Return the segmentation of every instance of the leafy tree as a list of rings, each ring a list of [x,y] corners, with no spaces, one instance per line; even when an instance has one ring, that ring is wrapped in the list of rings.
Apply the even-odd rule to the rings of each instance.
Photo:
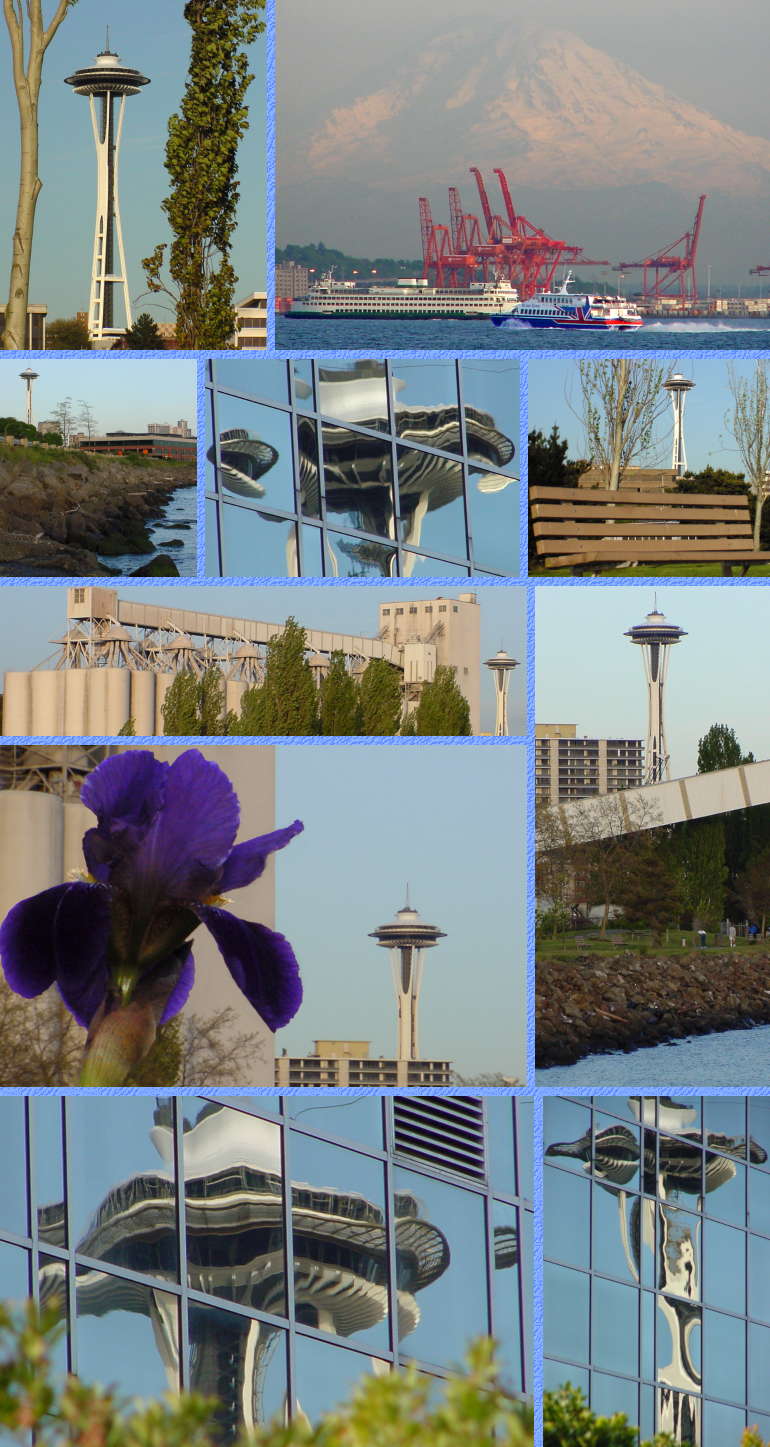
[[[90,442],[96,431],[96,418],[92,407],[86,400],[81,399],[79,405],[80,409],[77,415],[77,420]]]
[[[659,836],[655,833],[643,833],[629,839],[625,850],[624,867],[619,875],[616,887],[616,901],[631,920],[641,922],[650,929],[656,942],[660,940],[666,927],[678,920],[681,907],[681,893],[678,880],[660,846]]]
[[[682,909],[692,927],[715,928],[724,917],[728,872],[725,860],[725,819],[720,816],[685,822],[672,829],[667,851],[671,867],[678,881]]]
[[[421,274],[423,265],[422,260],[409,260],[379,257],[375,258],[354,257],[320,242],[301,245],[291,244],[275,250],[276,262],[292,262],[320,273],[333,268],[339,278],[369,277],[373,272],[380,276],[399,277],[415,277]]]
[[[568,449],[568,440],[560,436],[559,427],[555,424],[547,437],[538,429],[530,431],[528,439],[528,481],[530,485],[568,487],[576,487],[581,474],[588,469],[589,463],[583,460],[570,460],[567,455]]]
[[[770,809],[732,811],[724,817],[725,857],[729,890],[733,892],[738,875],[746,868],[750,855],[766,841],[770,842]],[[715,723],[698,743],[698,772],[703,773],[755,762],[753,752],[745,755],[732,727]],[[734,899],[731,899],[730,908],[734,907]]]
[[[12,241],[12,257],[2,345],[7,350],[23,349],[26,344],[27,311],[36,206],[42,183],[38,174],[39,160],[39,136],[38,105],[45,55],[57,32],[76,0],[58,0],[48,24],[44,19],[43,0],[28,0],[23,8],[19,0],[3,0],[3,13],[10,40],[13,82],[19,116],[19,178],[16,215]]]
[[[129,717],[118,732],[118,737],[132,737],[136,735],[135,719],[133,717]]]
[[[594,1414],[587,1406],[582,1392],[568,1383],[556,1391],[545,1392],[543,1396],[543,1447],[674,1447],[674,1439],[667,1434],[658,1435],[650,1442],[639,1444],[639,1433],[622,1412],[609,1417],[602,1417]]]
[[[360,734],[360,708],[356,683],[348,671],[342,651],[335,650],[331,653],[329,669],[321,683],[319,697],[320,733],[327,736],[347,736]]]
[[[199,677],[188,670],[180,672],[170,685],[162,706],[164,733],[168,735],[207,737],[219,736],[231,730],[231,716],[225,717],[225,695],[221,670],[212,665]]]
[[[148,312],[142,312],[132,326],[126,331],[124,339],[127,349],[144,350],[164,350],[164,342],[156,322]]]
[[[73,425],[74,417],[71,397],[65,397],[53,410],[53,417],[58,423],[64,446],[69,447],[70,433]]]
[[[749,488],[743,473],[737,473],[724,469],[716,469],[709,465],[695,473],[689,471],[677,481],[675,491],[684,494],[711,493],[721,495],[747,495]]]
[[[433,680],[423,687],[415,716],[415,732],[417,736],[467,735],[471,733],[469,704],[457,684],[455,668],[438,664]]]
[[[55,319],[46,328],[46,350],[91,350],[91,341],[86,323],[76,318]]]
[[[716,724],[711,726],[705,735],[699,740],[697,759],[698,773],[704,773],[734,767],[742,764],[755,762],[753,754],[744,755],[742,748],[733,729],[723,724]]]
[[[770,492],[770,387],[766,361],[756,361],[752,379],[741,377],[732,363],[728,363],[728,381],[733,403],[732,412],[726,415],[725,424],[735,440],[755,502],[754,523],[754,547],[759,549],[762,515],[765,502]]]
[[[667,373],[665,367],[624,359],[593,361],[581,359],[578,364],[579,388],[578,414],[582,422],[591,463],[603,472],[605,488],[617,490],[627,469],[635,459],[643,460],[653,446],[656,423],[668,406],[668,397],[662,386]]]
[[[0,418],[0,435],[18,438],[25,438],[29,440],[41,440],[36,428],[32,425],[12,417]]]
[[[165,163],[173,190],[163,204],[174,237],[168,257],[173,291],[160,280],[166,246],[161,243],[143,264],[151,293],[164,291],[176,299],[176,336],[179,349],[222,348],[229,346],[235,325],[233,301],[236,276],[229,260],[238,207],[237,150],[248,127],[247,91],[252,79],[245,50],[262,30],[263,0],[187,0],[183,12],[193,34],[187,85],[179,113],[170,117]]]
[[[749,861],[745,870],[736,879],[736,895],[746,913],[747,917],[759,924],[763,937],[770,914],[770,846],[766,846],[762,851]]]
[[[293,617],[289,617],[281,633],[270,639],[267,645],[264,681],[261,686],[247,690],[243,697],[238,732],[247,735],[312,735],[318,732],[318,697],[312,671],[306,659],[307,641],[306,631]]]
[[[369,736],[386,736],[398,733],[402,707],[400,677],[399,672],[384,659],[371,659],[360,680],[360,694],[363,734]]]

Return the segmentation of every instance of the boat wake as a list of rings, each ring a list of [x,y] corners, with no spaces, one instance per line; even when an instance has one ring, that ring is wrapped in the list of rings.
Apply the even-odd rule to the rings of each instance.
[[[664,320],[646,323],[643,329],[646,334],[653,331],[696,333],[726,333],[765,332],[770,331],[770,318],[767,321],[749,325],[744,324],[739,326],[729,321],[714,322],[706,320],[684,320],[674,321]]]

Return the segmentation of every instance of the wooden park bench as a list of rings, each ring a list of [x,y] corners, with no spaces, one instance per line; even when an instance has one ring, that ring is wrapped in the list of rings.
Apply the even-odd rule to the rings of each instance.
[[[752,563],[770,563],[770,553],[754,550],[748,497],[739,495],[690,494],[533,486],[529,491],[536,551],[548,568],[585,567],[592,565],[628,562],[661,563],[717,563],[728,576],[737,565],[744,575]]]

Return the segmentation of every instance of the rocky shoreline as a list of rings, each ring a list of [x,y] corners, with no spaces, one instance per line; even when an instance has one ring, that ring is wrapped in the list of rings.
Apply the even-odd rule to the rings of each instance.
[[[764,948],[756,947],[756,953],[743,951],[715,954],[698,951],[674,957],[635,955],[627,951],[612,957],[591,955],[538,961],[536,973],[536,1063],[539,1068],[573,1064],[588,1055],[615,1051],[626,1052],[690,1036],[770,1023],[770,958]]]
[[[175,489],[196,486],[196,462],[179,464],[153,459],[137,464],[118,457],[50,450],[44,461],[31,460],[27,449],[0,447],[0,576],[111,576],[118,573],[98,557],[157,553],[149,530],[162,516]],[[162,555],[135,572],[139,575],[179,576],[173,558]],[[169,547],[180,545],[171,538]]]

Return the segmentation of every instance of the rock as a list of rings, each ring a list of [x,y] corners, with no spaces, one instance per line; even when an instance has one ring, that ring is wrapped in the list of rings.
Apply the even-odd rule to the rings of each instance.
[[[135,577],[180,577],[179,571],[175,561],[160,553],[149,562],[132,571],[128,576]]]

